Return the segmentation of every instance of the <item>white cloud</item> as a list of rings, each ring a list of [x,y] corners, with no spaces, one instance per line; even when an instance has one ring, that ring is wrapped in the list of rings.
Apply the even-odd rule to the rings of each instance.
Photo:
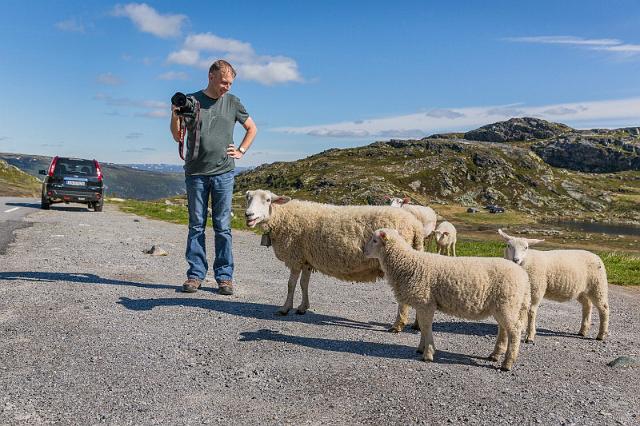
[[[54,27],[59,30],[67,32],[72,32],[85,33],[85,26],[74,18],[70,18],[63,21],[56,22]]]
[[[109,72],[108,73],[104,73],[97,76],[96,81],[101,84],[105,85],[114,86],[122,84],[122,80],[120,78]]]
[[[128,17],[136,26],[140,31],[149,33],[161,38],[178,37],[181,33],[181,28],[188,18],[184,15],[178,14],[161,14],[151,7],[144,3],[131,3],[123,5],[116,5],[113,10],[113,16]]]
[[[143,136],[143,133],[137,132],[131,132],[124,137],[127,139],[138,139]]]
[[[451,114],[434,117],[421,112],[411,114],[345,122],[299,127],[281,127],[270,130],[289,134],[350,138],[372,138],[376,137],[393,138],[420,138],[430,134],[451,131],[469,130],[493,122],[505,120],[518,116],[530,116],[563,123],[579,128],[625,126],[638,125],[640,121],[640,98],[594,101],[536,106],[528,106],[521,104],[446,109],[456,114]]]
[[[589,39],[573,36],[533,36],[529,37],[516,37],[506,38],[507,41],[518,42],[544,44],[561,44],[584,48],[591,50],[605,51],[629,55],[640,54],[640,45],[636,44],[629,44],[617,39]]]
[[[99,93],[94,96],[94,99],[105,103],[106,105],[111,106],[141,109],[146,111],[135,113],[136,116],[151,118],[165,118],[169,117],[170,107],[168,102],[149,100],[136,100],[128,98],[115,98],[109,95]],[[105,114],[116,116],[121,116],[122,114],[118,111],[110,111]]]
[[[188,36],[181,49],[170,53],[167,58],[168,63],[190,66],[200,69],[208,69],[217,58],[224,58],[233,64],[240,78],[256,81],[262,84],[269,85],[291,82],[303,82],[295,60],[289,57],[281,56],[257,55],[250,43],[233,39],[223,38],[211,33],[202,33]]]
[[[171,71],[162,74],[157,77],[157,79],[162,80],[188,80],[189,78],[188,74],[184,72],[181,72]]]

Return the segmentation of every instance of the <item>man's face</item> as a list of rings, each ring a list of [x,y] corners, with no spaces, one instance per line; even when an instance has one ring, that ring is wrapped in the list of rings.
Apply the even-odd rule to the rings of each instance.
[[[234,78],[231,72],[225,72],[221,70],[209,74],[209,78],[212,84],[214,89],[220,97],[221,96],[228,92],[233,84]]]

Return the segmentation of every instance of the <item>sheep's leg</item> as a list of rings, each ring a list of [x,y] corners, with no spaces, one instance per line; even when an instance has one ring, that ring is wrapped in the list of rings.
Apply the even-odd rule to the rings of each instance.
[[[589,299],[585,294],[581,294],[577,299],[580,304],[581,302],[582,308],[582,321],[580,330],[578,334],[582,336],[586,336],[590,329],[591,325],[591,321],[592,303]]]
[[[513,322],[508,325],[507,333],[508,335],[508,344],[507,349],[504,360],[501,366],[501,370],[506,371],[510,371],[518,356],[520,344],[520,329]]]
[[[284,305],[278,310],[278,314],[283,315],[287,315],[289,311],[293,308],[293,302],[294,294],[298,279],[300,275],[301,271],[300,269],[290,269],[290,275],[288,283],[288,291],[286,300]]]
[[[609,312],[609,306],[606,300],[596,299],[592,299],[592,301],[596,307],[599,313],[599,331],[596,340],[603,340],[608,334]]]
[[[457,257],[456,252],[456,243],[454,242],[452,247],[453,249],[453,256],[456,257]]]
[[[528,343],[533,343],[536,333],[536,322],[537,310],[539,305],[541,301],[539,297],[532,295],[531,303],[528,314],[528,319],[527,332],[525,342]]]
[[[305,314],[310,305],[309,300],[308,289],[311,271],[311,267],[307,265],[302,269],[302,275],[300,280],[300,284],[302,291],[302,302],[298,307],[296,313],[299,314]]]
[[[409,305],[398,303],[398,310],[396,319],[392,327],[387,331],[398,333],[402,331],[404,327],[408,322],[409,310],[410,309]]]
[[[499,357],[504,354],[507,348],[508,344],[508,335],[506,331],[506,328],[499,324],[498,325],[498,333],[496,343],[493,351],[488,357],[489,360],[494,361],[498,361]]]
[[[435,311],[435,307],[428,307],[426,308],[420,308],[416,310],[417,319],[419,323],[421,332],[421,339],[417,351],[423,354],[423,361],[428,362],[432,362],[435,354],[435,346],[433,337],[432,326],[433,318]]]

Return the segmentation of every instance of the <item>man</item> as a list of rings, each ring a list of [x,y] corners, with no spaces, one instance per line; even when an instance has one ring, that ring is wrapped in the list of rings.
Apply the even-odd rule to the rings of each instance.
[[[183,292],[194,293],[200,288],[208,270],[205,242],[205,232],[210,196],[212,201],[212,215],[215,238],[215,256],[213,270],[220,294],[227,295],[233,294],[233,277],[234,265],[232,251],[231,216],[231,207],[234,182],[234,160],[241,159],[252,143],[257,133],[257,127],[238,98],[228,92],[234,80],[236,73],[231,64],[223,60],[217,60],[210,66],[206,89],[190,94],[199,102],[199,117],[178,116],[173,106],[170,127],[174,140],[180,142],[181,124],[186,125],[188,136],[187,152],[184,165],[189,215],[189,230],[186,251],[186,259],[188,264],[187,279],[183,285]],[[236,121],[240,122],[246,131],[242,142],[237,149],[233,142],[233,131]]]

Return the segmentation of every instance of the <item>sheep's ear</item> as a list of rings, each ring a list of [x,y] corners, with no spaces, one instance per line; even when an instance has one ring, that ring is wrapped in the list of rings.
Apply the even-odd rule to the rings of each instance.
[[[544,239],[527,239],[527,242],[529,246],[541,243],[545,241]]]
[[[508,241],[512,238],[501,230],[503,229],[498,229],[498,232],[501,237],[506,241]]]
[[[410,201],[411,200],[407,197],[404,197],[402,201],[403,204],[408,204]]]
[[[388,237],[386,233],[386,232],[381,230],[380,232],[379,230],[379,237],[380,237],[382,241],[386,243],[388,241]]]
[[[390,197],[387,195],[385,195],[384,198],[384,200],[388,201],[389,199],[390,201]]]
[[[442,231],[442,235],[449,235],[449,232],[448,231],[444,231],[443,233]]]
[[[284,204],[290,201],[291,199],[290,197],[286,196],[274,196],[276,197],[272,198],[272,204]]]

